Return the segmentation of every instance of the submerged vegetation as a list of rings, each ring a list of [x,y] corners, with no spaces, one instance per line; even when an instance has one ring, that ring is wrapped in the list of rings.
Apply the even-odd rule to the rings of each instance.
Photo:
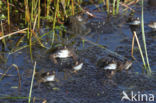
[[[71,44],[68,43],[69,38],[67,39],[63,38],[71,34],[73,38],[80,38],[83,43],[83,47],[85,47],[85,42],[96,46],[102,48],[108,52],[114,55],[120,56],[119,54],[110,50],[104,46],[89,40],[84,37],[86,35],[91,31],[84,27],[84,31],[88,31],[86,33],[82,32],[78,29],[73,32],[70,32],[67,25],[72,22],[70,17],[74,17],[76,15],[84,15],[90,18],[96,18],[95,14],[91,12],[85,8],[88,4],[92,5],[99,9],[104,13],[106,13],[108,19],[112,17],[120,18],[119,15],[126,15],[126,13],[134,15],[135,11],[130,5],[135,5],[140,1],[141,1],[141,6],[142,10],[141,17],[141,23],[142,39],[144,48],[143,52],[136,32],[132,31],[133,33],[134,39],[136,38],[141,57],[143,64],[144,69],[147,74],[151,75],[152,71],[151,70],[147,51],[145,34],[144,27],[144,14],[143,10],[144,6],[143,4],[143,0],[91,0],[86,1],[80,0],[0,0],[0,39],[1,51],[2,53],[6,52],[10,55],[25,48],[29,48],[30,58],[33,63],[33,49],[32,49],[34,45],[38,45],[42,48],[49,49],[55,47],[60,44],[63,45],[72,45],[76,41],[69,41]],[[30,103],[32,98],[31,96],[36,67],[37,63],[35,61],[34,68],[29,95],[29,97],[19,97],[19,99],[28,99],[28,102]],[[13,64],[18,73],[19,81],[19,89],[21,85],[21,81],[18,66]],[[41,29],[47,29],[49,32],[43,34]],[[81,24],[76,23],[73,25],[83,26],[80,21]],[[97,7],[97,4],[102,4],[102,6]],[[18,98],[11,97],[9,99],[16,99]],[[10,68],[3,74],[7,74],[7,73]],[[0,82],[4,76],[4,75],[0,78]],[[71,26],[72,29],[76,29],[75,28]],[[84,33],[81,36],[80,33]],[[145,51],[145,57],[143,56]],[[1,62],[1,55],[0,60]],[[81,17],[80,20],[81,21]]]

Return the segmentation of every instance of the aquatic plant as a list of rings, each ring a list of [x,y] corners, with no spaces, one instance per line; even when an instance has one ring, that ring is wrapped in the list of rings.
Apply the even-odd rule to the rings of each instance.
[[[144,47],[146,57],[146,61],[148,69],[145,71],[150,75],[151,75],[151,71],[152,73],[150,66],[148,56],[146,45],[146,41],[144,29],[144,10],[143,12],[144,6],[144,1],[142,0],[141,2],[142,6],[141,19],[141,24],[142,36]],[[145,65],[144,64],[144,66],[145,66]]]
[[[118,13],[119,15],[119,12],[120,0],[113,0],[113,3],[110,3],[110,0],[106,0],[106,10],[108,14],[109,15],[112,11],[113,16],[117,15]],[[105,5],[105,1],[103,0],[103,1]],[[112,5],[111,6],[111,4],[112,4]]]
[[[31,97],[33,84],[35,75],[36,66],[36,62],[35,60],[33,71],[31,83],[29,94],[28,103],[31,103]]]

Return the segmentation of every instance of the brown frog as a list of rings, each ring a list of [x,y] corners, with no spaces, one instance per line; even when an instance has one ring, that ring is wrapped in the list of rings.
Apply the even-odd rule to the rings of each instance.
[[[56,77],[56,72],[54,71],[49,71],[47,72],[38,72],[35,74],[37,81],[37,86],[40,88],[41,83],[47,83],[50,85],[48,86],[54,87],[58,84],[56,83],[61,81]]]
[[[153,31],[156,31],[156,22],[150,22],[148,25],[149,27],[153,29]]]
[[[148,4],[151,6],[156,7],[156,0],[148,0]]]
[[[132,66],[132,61],[127,60],[124,62],[118,62],[117,66],[118,64],[118,69],[119,71],[124,70],[129,70]]]
[[[90,29],[86,27],[87,22],[86,21],[83,17],[79,15],[74,15],[76,16],[71,16],[68,18],[66,23],[65,24],[67,27],[67,33],[73,35],[73,34],[76,35],[77,34],[84,35],[88,34],[91,30]]]
[[[36,72],[35,75],[35,77],[37,81],[37,86],[40,87],[40,84],[43,83],[55,83],[59,81],[59,80],[56,79],[56,75],[55,71],[47,71],[49,72],[39,71],[41,72]]]
[[[131,30],[131,32],[133,32],[139,30],[141,22],[139,17],[136,17],[130,16],[128,19],[127,23],[129,26]]]
[[[57,58],[61,58],[59,59],[63,58],[67,58],[72,57],[75,62],[77,60],[77,56],[72,48],[68,48],[65,46],[60,46],[62,47],[57,47],[53,49],[50,50],[50,56],[51,62],[52,60],[55,64],[59,63],[57,62]]]
[[[100,71],[103,70],[104,70],[104,71],[106,74],[107,75],[110,77],[114,75],[117,71],[128,70],[129,70],[132,65],[132,61],[125,60],[127,61],[123,62],[116,60],[108,58],[104,58],[100,59],[97,63],[98,68],[99,66]]]
[[[77,71],[81,70],[83,66],[83,62],[77,61],[76,61],[74,66],[73,67],[74,73],[78,72]]]
[[[139,17],[133,18],[135,17],[131,17],[130,19],[129,17],[128,24],[132,26],[137,26],[141,24],[140,19]]]
[[[42,73],[40,76],[40,80],[38,81],[43,82],[45,83],[46,82],[52,82],[56,81],[55,75],[55,71],[50,71],[48,72]]]

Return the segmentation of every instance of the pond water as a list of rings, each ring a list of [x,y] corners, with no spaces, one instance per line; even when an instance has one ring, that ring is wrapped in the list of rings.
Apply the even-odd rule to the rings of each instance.
[[[40,103],[44,100],[47,100],[48,103],[122,103],[132,103],[128,100],[121,101],[122,96],[124,90],[130,97],[133,91],[136,95],[137,101],[140,94],[147,94],[150,98],[149,94],[152,94],[156,96],[156,58],[156,36],[156,32],[152,32],[150,28],[146,25],[152,21],[156,21],[156,9],[148,6],[145,0],[144,16],[145,24],[145,31],[146,37],[147,47],[151,68],[153,72],[152,76],[148,77],[148,76],[142,73],[142,62],[140,54],[135,42],[135,48],[134,55],[138,61],[133,61],[133,65],[130,71],[126,71],[118,72],[110,79],[104,77],[102,73],[98,73],[96,64],[99,59],[110,55],[117,56],[107,51],[110,50],[119,54],[118,58],[122,57],[132,61],[131,54],[131,48],[132,34],[130,29],[126,22],[128,16],[127,14],[114,17],[107,18],[105,13],[101,11],[97,12],[99,10],[92,5],[88,5],[85,7],[97,17],[95,18],[88,18],[85,14],[84,18],[87,18],[87,22],[86,27],[90,28],[91,32],[84,36],[86,39],[101,45],[105,46],[107,49],[100,48],[86,41],[83,46],[82,40],[80,38],[74,39],[76,43],[72,46],[77,48],[76,53],[82,60],[84,64],[82,70],[75,74],[71,74],[66,78],[64,78],[65,73],[57,71],[58,66],[54,65],[49,59],[47,55],[47,49],[42,48],[38,46],[33,46],[33,59],[37,62],[36,71],[41,71],[43,72],[52,70],[56,70],[56,76],[59,80],[59,82],[51,83],[41,83],[39,87],[36,77],[35,79],[32,91],[32,97],[35,97],[35,103]],[[21,89],[14,88],[18,86],[18,78],[16,69],[13,66],[7,73],[14,76],[5,76],[0,82],[0,97],[5,97],[9,96],[16,97],[28,97],[31,81],[33,69],[33,65],[34,65],[31,61],[29,54],[29,49],[24,49],[10,55],[6,54],[5,53],[5,57],[9,59],[6,64],[1,63],[0,68],[0,72],[4,72],[7,68],[13,64],[15,64],[18,66],[21,77]],[[25,103],[29,100],[25,99],[0,99],[0,102],[5,103]],[[136,16],[140,17],[141,13],[140,4],[132,8],[136,10],[135,15]],[[140,30],[138,30],[137,33],[142,46],[142,38]],[[45,29],[43,29],[41,33],[46,33]],[[148,99],[147,103],[152,103]],[[144,102],[146,101],[144,97]],[[154,103],[156,102],[156,97]]]

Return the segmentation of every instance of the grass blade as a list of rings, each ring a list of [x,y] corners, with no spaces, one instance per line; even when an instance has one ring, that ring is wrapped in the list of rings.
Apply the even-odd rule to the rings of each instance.
[[[144,16],[143,7],[144,1],[142,0],[142,6],[141,19],[141,24],[142,36],[144,47],[146,59],[147,64],[148,68],[147,74],[148,73],[150,75],[152,71],[151,70],[149,62],[147,50],[146,45],[146,41],[144,29]]]
[[[31,85],[29,93],[29,96],[28,103],[32,102],[31,101],[31,97],[33,84],[35,74],[36,64],[36,60],[34,64],[32,79],[31,84]]]

